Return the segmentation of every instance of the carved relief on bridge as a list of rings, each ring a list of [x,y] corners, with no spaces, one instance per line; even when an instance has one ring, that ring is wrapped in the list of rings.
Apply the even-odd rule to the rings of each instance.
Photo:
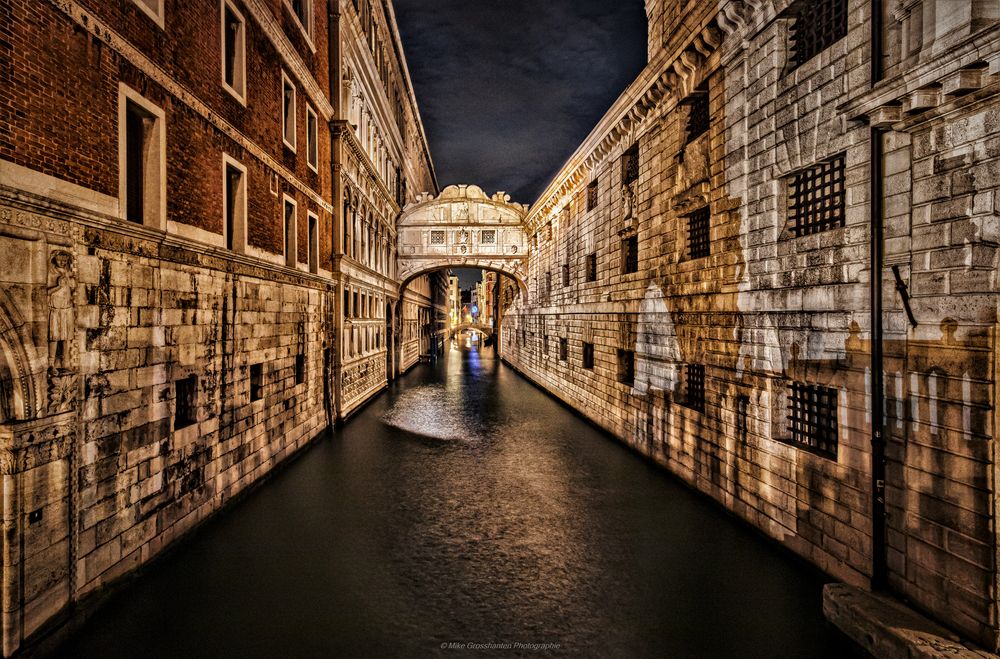
[[[456,185],[447,187],[436,199],[425,192],[412,204],[405,208],[398,224],[399,264],[400,279],[407,280],[418,274],[443,267],[478,267],[501,271],[523,282],[527,257],[528,239],[522,223],[529,207],[510,201],[509,195],[499,192],[490,197],[477,186]]]

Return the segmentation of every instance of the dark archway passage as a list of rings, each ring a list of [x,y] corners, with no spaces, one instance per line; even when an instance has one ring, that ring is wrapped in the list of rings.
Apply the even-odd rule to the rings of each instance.
[[[444,360],[414,369],[334,435],[321,441],[262,488],[169,555],[97,613],[85,631],[62,650],[70,657],[426,656],[462,654],[440,648],[447,643],[556,643],[556,655],[644,657],[847,657],[850,651],[824,622],[820,608],[822,576],[591,427],[503,365],[488,351],[452,349]]]

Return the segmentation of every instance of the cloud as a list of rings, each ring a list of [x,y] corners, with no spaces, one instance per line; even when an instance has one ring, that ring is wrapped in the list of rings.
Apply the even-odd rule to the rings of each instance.
[[[646,27],[642,0],[505,0],[396,0],[394,4],[408,61],[440,184],[475,183],[488,191],[505,190],[522,203],[532,203],[551,178],[646,63]]]

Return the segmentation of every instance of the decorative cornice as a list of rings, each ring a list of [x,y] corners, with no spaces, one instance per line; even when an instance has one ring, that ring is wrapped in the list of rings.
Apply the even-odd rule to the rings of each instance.
[[[48,0],[81,27],[127,60],[142,73],[169,92],[177,99],[272,170],[278,173],[294,187],[313,201],[316,205],[332,214],[333,206],[262,148],[245,136],[184,86],[175,80],[164,70],[102,21],[83,8],[74,0]]]
[[[525,223],[529,234],[537,230],[554,211],[560,210],[564,202],[593,171],[599,168],[608,156],[618,150],[625,139],[634,139],[658,113],[663,101],[670,98],[677,102],[693,92],[698,82],[698,71],[710,59],[719,55],[720,46],[728,36],[744,28],[765,3],[761,0],[730,0],[721,5],[718,12],[693,31],[689,39],[672,52],[662,50],[645,68],[619,98],[577,150],[564,165],[529,211]]]

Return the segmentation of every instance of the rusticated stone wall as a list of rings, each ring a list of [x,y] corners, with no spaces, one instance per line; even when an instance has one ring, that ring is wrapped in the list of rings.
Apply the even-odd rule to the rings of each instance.
[[[997,18],[980,2],[952,2],[949,29],[920,24],[921,3],[941,12],[945,2],[885,3],[886,76],[871,79],[871,6],[867,0],[847,2],[847,34],[803,63],[795,63],[791,2],[722,2],[706,13],[705,5],[650,1],[650,64],[610,110],[531,209],[525,224],[531,238],[526,294],[519,296],[503,317],[501,354],[509,364],[628,444],[838,579],[865,587],[872,575],[872,404],[870,299],[872,214],[882,208],[885,256],[883,291],[888,582],[893,591],[953,630],[995,651],[998,644],[994,422],[996,406],[998,226],[1000,53]],[[794,175],[837,156],[843,161],[843,225],[799,236],[792,229],[789,202]],[[794,441],[789,427],[790,395],[794,383],[823,386],[835,393],[836,450],[819,452]],[[709,208],[709,254],[692,253],[691,214]],[[692,109],[699,93],[707,94],[710,120],[707,132],[690,140]],[[704,368],[704,405],[691,403],[692,366]],[[625,176],[630,146],[638,149],[638,176]],[[629,238],[639,247],[633,273],[626,260]],[[880,162],[872,163],[873,139],[885,150]]]

